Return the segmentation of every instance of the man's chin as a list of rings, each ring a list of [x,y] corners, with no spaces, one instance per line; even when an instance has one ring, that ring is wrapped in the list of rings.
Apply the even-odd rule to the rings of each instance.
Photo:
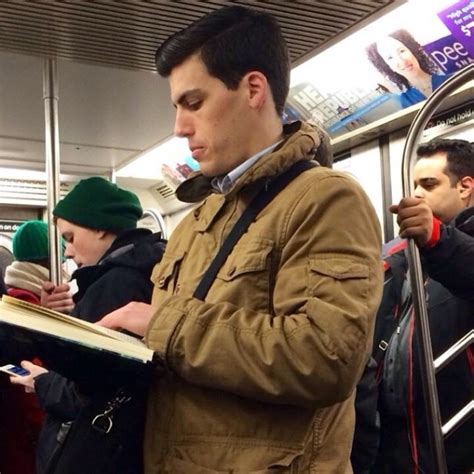
[[[212,168],[213,167],[202,166],[201,164],[200,171],[204,176],[212,179],[213,178],[220,175],[219,171]]]

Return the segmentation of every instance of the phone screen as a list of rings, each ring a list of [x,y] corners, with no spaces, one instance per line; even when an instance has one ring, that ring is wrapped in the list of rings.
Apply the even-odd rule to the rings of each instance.
[[[2,371],[11,375],[22,376],[26,376],[30,374],[31,373],[27,370],[21,367],[10,364],[6,364],[8,365],[2,366],[0,367],[0,371]]]

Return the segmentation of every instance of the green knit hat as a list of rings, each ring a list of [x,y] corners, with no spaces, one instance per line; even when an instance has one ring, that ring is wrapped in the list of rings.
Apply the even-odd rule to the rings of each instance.
[[[33,262],[49,259],[48,231],[48,226],[45,222],[37,220],[32,220],[24,223],[17,229],[14,235],[12,245],[14,258],[18,261],[24,261]]]
[[[80,181],[56,206],[53,211],[53,215],[58,218],[62,218],[77,225],[88,228],[116,232],[136,228],[137,222],[142,216],[143,211],[138,198],[134,193],[125,190],[101,177],[93,177]]]

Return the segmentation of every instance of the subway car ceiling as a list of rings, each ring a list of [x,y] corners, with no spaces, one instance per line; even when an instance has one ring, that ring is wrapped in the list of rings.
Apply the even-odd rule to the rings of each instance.
[[[173,132],[174,110],[170,103],[168,84],[154,72],[154,51],[167,36],[184,27],[207,12],[228,4],[248,5],[271,12],[278,18],[288,43],[293,66],[299,65],[407,2],[399,1],[331,1],[239,1],[135,2],[81,1],[59,2],[0,2],[0,169],[22,169],[43,172],[45,168],[44,135],[43,71],[44,57],[54,57],[57,61],[59,96],[60,172],[66,182],[94,174],[109,176],[147,151],[171,137]],[[396,115],[333,140],[334,150],[339,153],[409,124],[419,107],[415,106]],[[180,208],[169,186],[154,176],[159,170],[150,169],[148,179],[117,177],[118,183],[135,189],[153,190],[153,199],[144,203],[147,207],[158,201],[163,214],[175,213]],[[469,91],[447,101],[447,107],[468,101]]]
[[[207,12],[229,3],[247,5],[266,10],[276,15],[281,23],[295,64],[370,21],[373,15],[379,15],[404,2],[363,0],[352,2],[261,2],[190,1],[184,2],[0,2],[0,148],[0,166],[44,170],[44,142],[43,67],[44,57],[57,57],[59,92],[59,130],[61,146],[61,172],[68,174],[107,174],[126,163],[142,152],[172,135],[174,111],[170,103],[167,82],[154,73],[154,53],[158,45],[170,34],[182,28]]]

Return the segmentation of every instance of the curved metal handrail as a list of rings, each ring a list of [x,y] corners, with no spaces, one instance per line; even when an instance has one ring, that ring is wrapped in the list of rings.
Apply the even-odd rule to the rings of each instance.
[[[166,240],[168,238],[168,234],[166,226],[166,224],[162,215],[156,210],[152,208],[146,208],[143,212],[142,219],[146,217],[152,217],[153,219],[157,224],[160,229],[161,235],[162,238]]]
[[[421,352],[420,362],[421,366],[421,375],[426,408],[428,429],[431,448],[434,456],[435,472],[441,474],[447,473],[440,413],[437,392],[430,334],[429,329],[422,270],[419,251],[413,239],[409,239],[408,246],[408,258],[416,320],[418,321],[420,329],[417,333],[419,340]],[[403,153],[402,172],[403,196],[407,197],[414,194],[413,170],[416,159],[416,145],[419,141],[427,123],[439,106],[443,99],[462,85],[474,79],[474,63],[467,67],[450,78],[433,93],[419,111],[409,129]]]

